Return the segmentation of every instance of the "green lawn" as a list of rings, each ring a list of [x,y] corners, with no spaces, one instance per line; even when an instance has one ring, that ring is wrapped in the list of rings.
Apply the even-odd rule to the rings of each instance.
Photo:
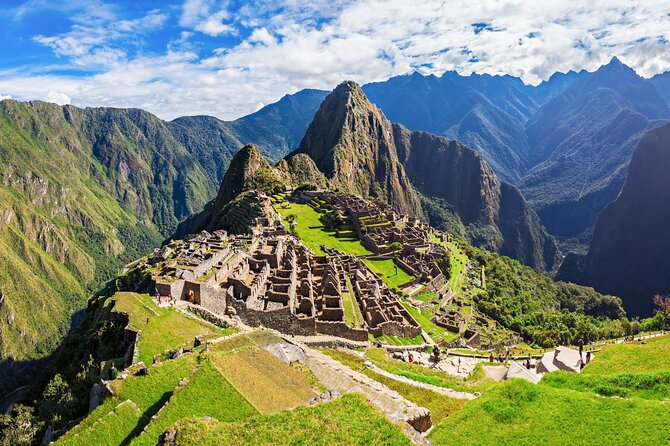
[[[430,320],[432,313],[429,309],[425,309],[421,310],[405,302],[401,302],[403,306],[420,325],[425,332],[436,342],[446,341],[450,341],[454,339],[458,336],[457,333],[452,333],[444,328],[437,325]]]
[[[392,259],[376,260],[364,259],[364,263],[384,281],[389,288],[398,288],[414,279],[414,277],[408,274],[398,266],[396,269],[396,266]]]
[[[647,339],[645,345],[638,342],[631,343],[603,345],[602,351],[596,353],[594,359],[584,370],[584,374],[600,374],[631,373],[661,371],[666,371],[670,370],[670,335]]]
[[[231,446],[246,445],[322,445],[326,446],[363,445],[382,446],[411,445],[410,440],[404,435],[399,427],[393,424],[375,408],[364,401],[364,397],[357,394],[347,394],[334,401],[310,407],[301,407],[291,411],[285,411],[275,415],[256,417],[246,422],[236,423],[207,422],[200,420],[191,420],[182,422],[177,425],[180,446],[227,445]]]
[[[480,397],[467,403],[461,411],[455,413],[436,427],[429,436],[433,445],[508,445],[531,444],[564,445],[602,445],[615,446],[668,444],[670,440],[670,413],[667,403],[637,399],[604,398],[593,394],[532,384],[517,378],[499,384]]]
[[[390,345],[419,345],[424,344],[425,341],[422,335],[419,335],[413,338],[405,337],[400,337],[394,336],[385,335],[378,337],[373,337],[374,341],[384,342]]]
[[[449,285],[452,290],[456,293],[460,293],[463,284],[464,272],[468,259],[467,255],[460,249],[456,243],[452,242],[447,244],[448,247],[451,253],[451,261]]]
[[[197,335],[209,336],[216,335],[220,336],[233,333],[235,329],[220,329],[185,316],[172,308],[166,308],[158,307],[148,295],[132,293],[117,293],[113,298],[115,302],[114,309],[128,313],[130,317],[129,328],[141,331],[139,343],[139,360],[148,365],[152,364],[153,356],[162,354],[165,350],[173,349],[183,344],[191,344]]]
[[[346,277],[347,287],[347,292],[342,293],[342,297],[346,324],[351,326],[353,322],[354,327],[364,327],[365,322],[360,310],[358,303],[353,293],[351,283],[349,277]]]
[[[337,238],[335,231],[327,231],[320,219],[321,214],[307,204],[303,204],[291,203],[288,207],[276,206],[276,209],[281,215],[285,219],[288,215],[293,214],[297,217],[295,229],[303,243],[310,248],[316,253],[322,255],[321,244],[331,248],[337,249],[343,252],[355,255],[368,255],[372,253],[365,248],[357,238]]]
[[[424,292],[416,295],[412,297],[414,299],[422,302],[426,302],[430,301],[435,297],[436,293],[433,291],[427,291],[429,292]]]
[[[210,361],[206,360],[202,364],[197,372],[188,382],[186,386],[176,391],[167,405],[149,425],[146,431],[132,441],[131,445],[143,445],[152,446],[157,443],[158,436],[174,423],[181,419],[208,416],[221,421],[239,421],[257,414],[256,410],[249,404],[219,372]]]

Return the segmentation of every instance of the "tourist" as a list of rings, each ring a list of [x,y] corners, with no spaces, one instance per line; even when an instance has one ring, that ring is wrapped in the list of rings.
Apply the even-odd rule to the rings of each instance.
[[[113,380],[117,379],[118,375],[118,371],[116,368],[114,363],[112,363],[109,371],[109,375],[111,380]]]
[[[493,352],[490,352],[489,358],[489,362],[493,363],[495,360]]]
[[[591,358],[591,353],[589,350],[586,355],[586,364],[588,364],[590,362]]]
[[[584,341],[581,337],[577,342],[579,348],[580,358],[582,357],[583,349],[584,345]]]
[[[193,290],[189,290],[188,295],[188,300],[189,302],[193,302],[194,300],[194,295]]]

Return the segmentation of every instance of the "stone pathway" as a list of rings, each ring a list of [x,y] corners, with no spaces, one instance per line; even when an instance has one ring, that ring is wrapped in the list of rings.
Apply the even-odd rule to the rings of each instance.
[[[429,410],[418,405],[406,399],[397,392],[359,372],[353,370],[330,357],[305,345],[298,345],[304,350],[306,357],[306,365],[326,389],[340,393],[353,392],[359,392],[364,394],[370,402],[379,408],[394,422],[405,422],[417,428],[416,420],[425,419],[430,414]],[[426,430],[429,425],[424,428],[420,425],[418,430]]]
[[[412,380],[408,378],[388,372],[378,367],[370,361],[366,361],[366,366],[375,372],[386,377],[417,387],[433,391],[453,398],[470,400],[475,399],[478,395],[448,388],[440,387],[433,385]]]

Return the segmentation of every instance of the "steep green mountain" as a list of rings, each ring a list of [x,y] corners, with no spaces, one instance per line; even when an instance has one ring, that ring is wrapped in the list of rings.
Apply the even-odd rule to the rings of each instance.
[[[670,189],[668,185],[668,173],[670,169],[670,123],[645,134],[636,148],[623,189],[617,199],[608,205],[598,218],[590,248],[587,255],[569,254],[558,273],[558,278],[592,286],[600,291],[621,296],[628,312],[635,315],[649,315],[653,307],[652,299],[655,294],[667,294],[670,290],[670,263],[668,255],[670,251]]]
[[[670,111],[652,84],[639,76],[631,69],[614,58],[609,64],[582,78],[542,107],[526,126],[534,167],[525,176],[520,188],[551,233],[565,239],[575,238],[579,241],[588,240],[589,232],[601,210],[618,194],[624,179],[627,166],[637,143],[646,130],[659,125],[658,119],[670,117]]]
[[[325,93],[314,89],[287,96],[252,115],[228,123],[212,117],[188,117],[166,122],[145,111],[133,109],[63,107],[41,102],[24,103],[8,100],[0,102],[0,220],[0,254],[4,258],[0,268],[0,373],[4,378],[0,384],[0,395],[29,379],[37,360],[49,354],[70,327],[73,314],[84,306],[87,298],[117,273],[123,265],[158,245],[173,233],[179,222],[197,213],[214,197],[231,158],[247,141],[257,143],[269,158],[278,159],[297,145]],[[294,166],[294,170],[302,172],[304,166]]]
[[[397,124],[391,124],[377,108],[370,104],[362,90],[355,83],[345,82],[339,86],[324,101],[295,154],[308,154],[327,178],[331,188],[351,193],[381,197],[403,212],[418,214],[424,210],[431,223],[439,227],[460,228],[474,244],[511,256],[540,270],[552,271],[555,267],[558,253],[554,240],[548,236],[537,217],[514,187],[500,181],[480,155],[461,144],[425,132],[412,132]],[[420,193],[423,205],[420,210],[415,190]]]
[[[399,156],[413,185],[425,197],[437,199],[428,209],[433,209],[443,201],[448,205],[447,214],[455,216],[464,227],[469,240],[474,244],[516,259],[539,270],[550,271],[557,267],[558,250],[552,237],[547,234],[537,216],[527,204],[517,189],[499,179],[479,154],[459,143],[424,132],[412,132],[397,123],[394,127],[394,137]],[[448,227],[440,213],[427,210],[428,218],[435,227]]]
[[[360,86],[352,82],[344,82],[337,87],[323,102],[294,154],[303,153],[313,159],[317,167],[324,173],[332,188],[360,195],[380,197],[403,213],[418,214],[420,210],[417,198],[401,164],[398,159],[393,139],[392,126],[382,113],[368,101]]]

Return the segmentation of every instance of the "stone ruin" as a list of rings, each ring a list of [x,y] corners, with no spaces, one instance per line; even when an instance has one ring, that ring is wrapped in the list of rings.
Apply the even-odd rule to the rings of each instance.
[[[402,306],[381,280],[358,258],[329,249],[324,256],[317,256],[297,239],[289,235],[281,223],[264,217],[256,219],[250,235],[231,236],[219,230],[213,234],[202,232],[181,242],[174,242],[154,255],[162,267],[154,278],[156,292],[162,296],[171,296],[178,299],[190,299],[215,314],[236,315],[246,324],[271,328],[287,334],[304,335],[328,334],[357,341],[368,341],[369,334],[414,337],[421,334],[421,327]],[[348,325],[345,319],[344,295],[353,300],[366,323],[358,327]]]

